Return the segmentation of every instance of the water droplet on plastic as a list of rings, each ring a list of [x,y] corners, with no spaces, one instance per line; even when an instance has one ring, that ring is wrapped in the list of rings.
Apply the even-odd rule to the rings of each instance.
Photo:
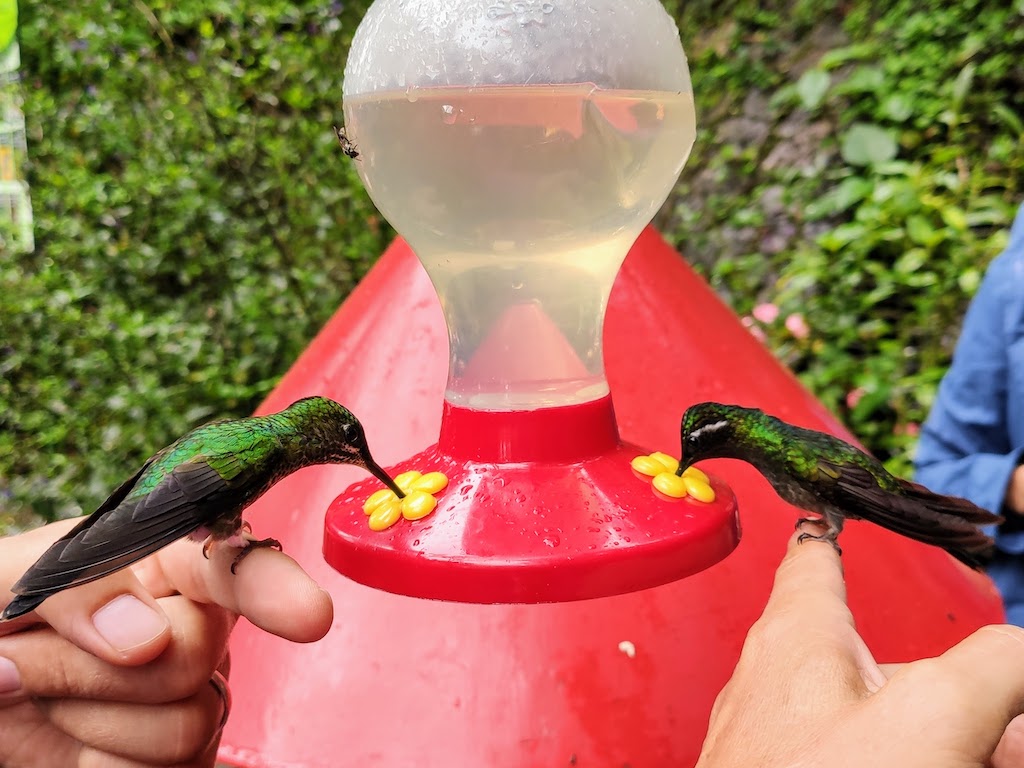
[[[546,546],[554,548],[560,544],[560,538],[556,535],[548,535],[543,538],[543,542]]]
[[[409,86],[406,90],[405,94],[407,99],[410,103],[416,102],[418,99],[418,88],[414,86]]]
[[[456,120],[455,108],[451,105],[446,104],[442,106],[442,119],[445,124],[455,124]]]
[[[415,539],[412,544],[412,546],[416,547],[420,545],[420,539]]]

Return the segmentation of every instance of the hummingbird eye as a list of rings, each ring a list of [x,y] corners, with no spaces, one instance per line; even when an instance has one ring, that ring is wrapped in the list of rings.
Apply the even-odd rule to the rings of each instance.
[[[350,422],[348,422],[343,425],[343,431],[345,440],[351,444],[356,445],[363,440],[362,432],[358,424]]]

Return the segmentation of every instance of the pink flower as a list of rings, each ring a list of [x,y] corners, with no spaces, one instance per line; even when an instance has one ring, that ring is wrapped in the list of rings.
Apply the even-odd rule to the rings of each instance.
[[[848,408],[852,409],[856,407],[856,406],[866,393],[865,387],[858,387],[848,391],[846,398],[846,404]]]
[[[752,311],[753,317],[760,322],[766,324],[771,324],[779,317],[779,309],[775,304],[769,303],[762,303],[755,306]]]
[[[757,325],[755,320],[750,316],[743,316],[741,319],[741,323],[749,330],[752,335],[762,343],[766,342],[766,336],[763,330]]]
[[[800,340],[807,339],[810,334],[810,329],[801,313],[795,313],[788,316],[785,321],[785,326],[794,338]]]

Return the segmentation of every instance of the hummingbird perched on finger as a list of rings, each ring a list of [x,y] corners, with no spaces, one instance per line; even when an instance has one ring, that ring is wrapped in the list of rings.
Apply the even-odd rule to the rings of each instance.
[[[242,548],[231,565],[231,572],[253,548],[281,545],[274,539],[255,539],[242,519],[243,510],[285,476],[308,465],[332,463],[352,464],[367,469],[402,499],[403,492],[371,456],[362,425],[348,409],[325,397],[307,397],[277,413],[264,416],[215,421],[196,428],[151,457],[94,512],[50,546],[11,588],[16,596],[0,615],[1,622],[26,614],[57,592],[107,576],[136,562],[184,536],[203,543],[204,557],[215,542]]]
[[[977,569],[991,559],[995,542],[977,526],[1002,522],[1003,518],[964,499],[936,494],[922,486],[891,475],[878,460],[834,436],[794,426],[756,409],[708,402],[688,407],[681,421],[681,456],[677,476],[696,461],[713,458],[735,458],[753,465],[768,481],[782,499],[822,518],[801,518],[796,525],[811,521],[827,524],[827,531],[821,536],[803,532],[798,540],[825,540],[841,553],[837,540],[846,519],[863,519],[915,540],[940,547],[969,566]]]

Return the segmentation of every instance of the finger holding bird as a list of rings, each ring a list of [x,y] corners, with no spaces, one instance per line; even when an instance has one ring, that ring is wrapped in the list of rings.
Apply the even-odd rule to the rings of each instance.
[[[0,615],[1,622],[26,614],[55,593],[110,575],[185,537],[204,542],[204,553],[218,541],[242,547],[231,566],[232,570],[254,548],[279,545],[272,539],[259,540],[252,537],[242,519],[243,510],[280,480],[305,466],[332,463],[352,464],[367,469],[401,498],[404,494],[372,457],[362,425],[350,411],[327,397],[308,397],[275,414],[212,422],[194,429],[150,458],[135,474],[116,489],[96,511],[51,545],[11,588],[16,596]]]
[[[275,540],[252,537],[242,519],[243,510],[281,479],[304,466],[328,463],[349,463],[370,471],[401,499],[405,494],[371,456],[362,425],[350,411],[328,398],[312,397],[297,401],[283,411],[265,416],[213,422],[194,429],[153,456],[94,512],[48,548],[11,589],[17,596],[0,614],[0,622],[24,615],[56,593],[116,573],[183,537],[204,542],[204,552],[218,541],[241,547],[230,569],[255,548],[278,545]],[[837,539],[847,518],[868,520],[907,537],[941,547],[971,567],[982,567],[992,556],[995,542],[977,528],[1003,519],[962,499],[934,494],[921,486],[892,476],[876,459],[832,435],[797,427],[756,409],[708,402],[689,407],[681,421],[681,457],[676,475],[704,458],[735,458],[755,466],[785,501],[820,516],[827,529],[822,535],[801,534],[801,540],[818,539],[838,547]]]

